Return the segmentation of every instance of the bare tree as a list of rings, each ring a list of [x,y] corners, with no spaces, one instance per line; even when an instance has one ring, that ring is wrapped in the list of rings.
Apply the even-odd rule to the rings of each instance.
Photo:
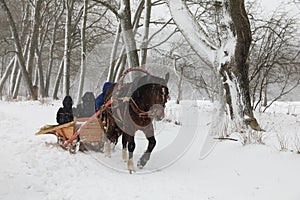
[[[7,16],[10,26],[16,48],[17,55],[22,71],[23,76],[25,80],[26,85],[31,97],[34,99],[37,99],[37,95],[36,97],[33,90],[33,87],[28,71],[27,72],[25,61],[22,52],[23,52],[22,49],[20,40],[18,32],[16,26],[15,22],[8,7],[7,6],[6,2],[4,0],[0,0],[0,3],[2,8],[5,12]]]
[[[275,11],[269,19],[260,16],[259,12],[251,11],[251,22],[253,25],[253,35],[254,41],[251,50],[250,75],[252,99],[255,110],[260,105],[268,108],[272,103],[290,92],[300,84],[300,76],[298,75],[300,71],[299,65],[300,63],[300,55],[299,46],[300,42],[297,38],[298,32],[297,34],[298,29],[297,18],[293,17],[290,17],[284,12]],[[274,87],[276,90],[271,91]]]
[[[245,124],[256,130],[262,130],[259,126],[253,114],[250,98],[247,60],[251,39],[250,24],[245,9],[243,0],[234,1],[230,0],[230,1],[225,0],[218,3],[223,14],[222,19],[224,25],[226,37],[221,46],[210,39],[205,31],[194,18],[188,8],[185,1],[179,0],[172,0],[167,2],[174,20],[180,30],[188,42],[200,58],[212,66],[217,72],[218,70],[223,81],[218,83],[220,86],[220,94],[221,102],[226,102],[230,106],[229,114],[236,124]],[[226,91],[226,95],[223,97],[223,86]],[[222,105],[223,112],[226,107],[224,103],[221,103]]]

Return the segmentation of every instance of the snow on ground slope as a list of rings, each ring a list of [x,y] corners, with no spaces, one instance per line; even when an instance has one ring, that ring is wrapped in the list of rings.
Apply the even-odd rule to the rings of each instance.
[[[157,199],[175,199],[245,200],[249,199],[262,200],[270,199],[277,200],[285,199],[300,200],[300,193],[298,184],[300,179],[300,155],[290,151],[279,151],[278,135],[286,136],[289,150],[296,150],[295,136],[300,133],[300,103],[278,103],[265,113],[255,113],[258,119],[267,132],[263,136],[265,145],[255,144],[243,146],[240,142],[228,141],[219,142],[209,156],[202,160],[199,159],[201,145],[209,128],[210,119],[212,115],[212,107],[210,103],[202,101],[197,103],[185,101],[181,106],[170,103],[167,107],[167,118],[182,123],[176,126],[173,122],[159,122],[155,123],[157,146],[149,162],[143,170],[137,170],[137,173],[131,175],[126,172],[126,164],[121,161],[120,147],[116,145],[115,152],[110,159],[99,153],[79,153],[72,155],[57,146],[55,137],[50,135],[38,136],[33,135],[43,124],[55,124],[55,116],[61,102],[46,103],[34,102],[6,102],[0,101],[0,199],[47,199],[51,200],[70,199]],[[147,144],[139,132],[136,140],[137,146],[135,158],[135,163]]]

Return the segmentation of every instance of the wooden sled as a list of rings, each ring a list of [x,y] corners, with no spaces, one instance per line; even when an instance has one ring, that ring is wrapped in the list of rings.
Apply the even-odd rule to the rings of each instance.
[[[90,150],[103,152],[104,140],[104,133],[100,126],[100,121],[99,123],[97,119],[93,119],[84,129],[80,130],[80,134],[78,138],[68,145],[66,149],[68,149],[71,153],[75,153],[79,150]],[[35,135],[50,134],[57,136],[57,140],[59,145],[63,147],[66,141],[70,139],[76,131],[76,129],[79,129],[82,124],[90,118],[75,118],[75,121],[60,125],[46,125],[41,128]],[[80,142],[78,141],[80,137]]]
[[[82,144],[83,147],[87,150],[97,151],[103,152],[104,142],[104,132],[102,128],[101,127],[101,123],[99,118],[95,119],[93,119],[88,125],[88,126],[81,130],[80,133],[80,140]],[[76,125],[80,125],[82,124],[90,118],[76,118]]]

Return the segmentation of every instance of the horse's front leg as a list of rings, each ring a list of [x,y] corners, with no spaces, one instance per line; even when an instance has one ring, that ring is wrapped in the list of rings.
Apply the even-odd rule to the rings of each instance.
[[[127,136],[128,138],[127,134],[123,133],[122,136],[122,158],[125,163],[127,160],[127,143],[128,141]]]
[[[127,135],[126,137],[128,142],[128,150],[129,154],[128,165],[128,169],[131,174],[134,170],[133,156],[134,148],[135,150],[135,145],[134,136]]]
[[[109,157],[110,159],[111,155],[111,141],[109,139],[105,138],[105,142],[104,149],[105,157]]]
[[[153,150],[156,144],[156,141],[154,136],[150,136],[152,137],[147,137],[148,142],[148,146],[147,149],[138,162],[137,166],[141,169],[144,167],[150,158],[151,153]]]

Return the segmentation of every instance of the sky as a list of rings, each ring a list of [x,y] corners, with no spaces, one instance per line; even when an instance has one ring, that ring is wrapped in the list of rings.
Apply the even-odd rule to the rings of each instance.
[[[292,11],[288,13],[292,14],[299,14],[300,12],[300,4],[298,7],[293,4],[289,4],[287,3],[291,1],[289,0],[259,0],[257,1],[262,3],[261,4],[267,12],[273,11],[278,8],[282,6],[283,8],[284,6],[287,11]]]

